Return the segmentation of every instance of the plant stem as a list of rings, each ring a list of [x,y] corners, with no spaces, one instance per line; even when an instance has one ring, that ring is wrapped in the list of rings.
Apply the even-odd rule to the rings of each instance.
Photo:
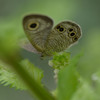
[[[10,55],[7,53],[3,52],[2,54],[3,60],[7,62],[8,64],[12,66],[12,67],[17,73],[21,78],[26,85],[29,89],[32,94],[34,95],[35,94],[36,95],[38,99],[43,100],[55,100],[55,98],[51,95],[52,94],[48,92],[50,91],[48,91],[35,81],[32,77],[32,75],[31,77],[20,63],[19,65],[19,61],[16,56],[12,55],[12,57],[10,53]]]

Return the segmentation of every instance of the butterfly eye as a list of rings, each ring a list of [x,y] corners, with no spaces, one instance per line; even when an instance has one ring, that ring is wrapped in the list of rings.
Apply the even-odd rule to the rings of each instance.
[[[65,29],[64,27],[59,25],[59,26],[56,27],[57,31],[60,31],[58,32],[62,33],[66,30]]]
[[[76,42],[78,39],[78,37],[74,37],[73,40],[73,42]]]
[[[39,23],[37,22],[32,22],[28,24],[28,29],[31,30],[35,30],[39,27]]]

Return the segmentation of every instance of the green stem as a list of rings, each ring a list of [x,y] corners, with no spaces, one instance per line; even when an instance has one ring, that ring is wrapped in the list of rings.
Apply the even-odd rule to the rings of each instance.
[[[55,100],[55,98],[51,95],[52,94],[48,92],[50,91],[48,91],[35,81],[32,77],[33,76],[30,76],[24,68],[23,66],[18,63],[19,62],[17,58],[15,57],[17,56],[12,56],[7,53],[3,52],[2,54],[4,54],[1,56],[5,59],[2,59],[5,61],[12,66],[12,67],[17,73],[21,78],[27,86],[33,95],[35,94],[38,98],[38,99],[43,100]]]

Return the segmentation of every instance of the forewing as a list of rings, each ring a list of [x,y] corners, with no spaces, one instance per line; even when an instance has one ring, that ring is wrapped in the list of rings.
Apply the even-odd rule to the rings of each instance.
[[[29,40],[34,47],[35,48],[37,49],[35,50],[42,52],[45,48],[44,44],[45,44],[47,38],[52,28],[53,24],[53,20],[50,18],[46,16],[42,15],[27,15],[29,16],[25,16],[23,20],[23,24],[24,30]]]

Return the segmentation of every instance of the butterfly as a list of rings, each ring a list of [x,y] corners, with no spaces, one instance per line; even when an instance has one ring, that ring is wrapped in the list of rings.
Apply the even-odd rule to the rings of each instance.
[[[53,27],[53,20],[47,16],[39,14],[31,14],[33,15],[28,15],[23,18],[23,28],[28,39],[26,43],[24,43],[24,45],[22,47],[27,50],[31,52],[37,53],[41,54],[42,58],[44,56],[52,56],[54,52],[60,52],[65,50],[73,44],[78,41],[82,34],[80,26],[74,22],[70,21],[63,21],[58,24],[57,25]]]

